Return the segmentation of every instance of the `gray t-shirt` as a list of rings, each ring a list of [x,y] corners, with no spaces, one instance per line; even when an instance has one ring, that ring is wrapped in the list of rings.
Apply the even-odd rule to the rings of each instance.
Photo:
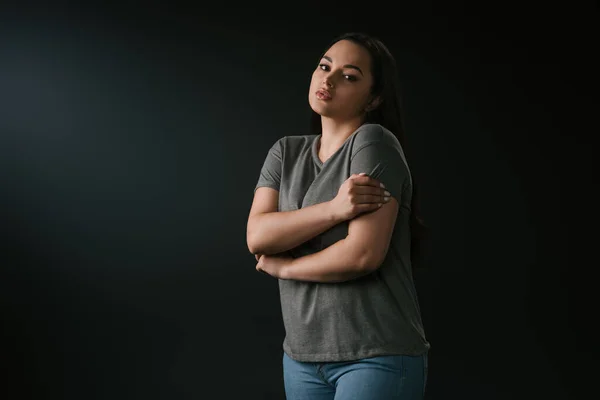
[[[283,319],[286,335],[282,346],[287,355],[298,361],[321,362],[349,361],[382,355],[421,355],[431,347],[425,337],[411,268],[409,216],[411,211],[412,183],[411,175],[400,143],[390,131],[378,124],[362,124],[324,164],[318,159],[317,148],[321,135],[287,136],[280,139],[271,147],[265,160],[256,187],[269,187],[279,191],[279,211],[290,211],[332,200],[336,196],[341,185],[353,174],[365,173],[385,184],[386,188],[399,202],[399,211],[388,251],[382,266],[371,274],[347,282],[327,283],[287,280],[279,280],[280,297]],[[349,221],[345,221],[287,252],[295,258],[318,252],[347,236]]]

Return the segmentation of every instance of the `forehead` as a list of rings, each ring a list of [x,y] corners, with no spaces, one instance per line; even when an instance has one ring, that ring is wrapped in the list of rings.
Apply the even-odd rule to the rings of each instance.
[[[370,55],[365,48],[349,40],[340,40],[332,45],[325,53],[324,55],[329,57],[337,64],[350,64],[355,65],[364,70],[370,66]]]

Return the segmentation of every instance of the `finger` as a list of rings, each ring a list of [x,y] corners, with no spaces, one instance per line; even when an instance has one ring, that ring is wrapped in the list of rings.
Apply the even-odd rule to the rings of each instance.
[[[376,210],[380,208],[384,204],[382,203],[367,203],[363,204],[360,204],[356,206],[358,212],[357,216],[358,215],[362,213],[371,212]]]
[[[360,174],[360,176],[354,180],[355,183],[362,186],[370,186],[378,188],[385,188],[385,185],[378,180],[369,176]]]
[[[391,197],[391,195],[389,191],[383,188],[378,187],[374,187],[366,186],[362,188],[360,188],[364,191],[360,194],[368,194],[376,196],[379,196],[380,198],[387,197]]]
[[[367,195],[363,195],[357,196],[358,203],[364,204],[381,203],[386,203],[389,201],[389,197],[379,195],[365,194]]]
[[[366,176],[367,176],[365,172],[358,174],[354,174],[350,175],[348,179],[355,179],[362,178]]]
[[[366,195],[377,196],[381,199],[383,199],[383,197],[390,197],[391,195],[387,190],[379,187],[368,186],[364,186],[358,185],[353,190],[355,194],[360,195]]]
[[[264,270],[261,268],[257,267],[256,269],[257,271],[267,275],[271,275],[269,274]]]

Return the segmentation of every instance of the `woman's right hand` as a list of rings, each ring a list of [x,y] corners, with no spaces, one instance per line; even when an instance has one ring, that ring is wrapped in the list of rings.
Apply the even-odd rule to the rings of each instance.
[[[387,203],[390,198],[390,193],[385,190],[385,186],[377,180],[368,176],[364,173],[351,175],[340,187],[337,196],[330,201],[331,208],[335,218],[341,221],[349,220],[362,213],[377,210],[383,203]]]

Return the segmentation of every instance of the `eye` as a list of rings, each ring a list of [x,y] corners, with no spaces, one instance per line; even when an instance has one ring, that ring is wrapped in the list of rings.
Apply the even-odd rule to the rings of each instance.
[[[351,82],[354,82],[358,80],[356,76],[352,75],[343,75],[345,79]],[[319,64],[318,68],[324,71],[328,71],[329,70],[329,66],[326,64]]]

